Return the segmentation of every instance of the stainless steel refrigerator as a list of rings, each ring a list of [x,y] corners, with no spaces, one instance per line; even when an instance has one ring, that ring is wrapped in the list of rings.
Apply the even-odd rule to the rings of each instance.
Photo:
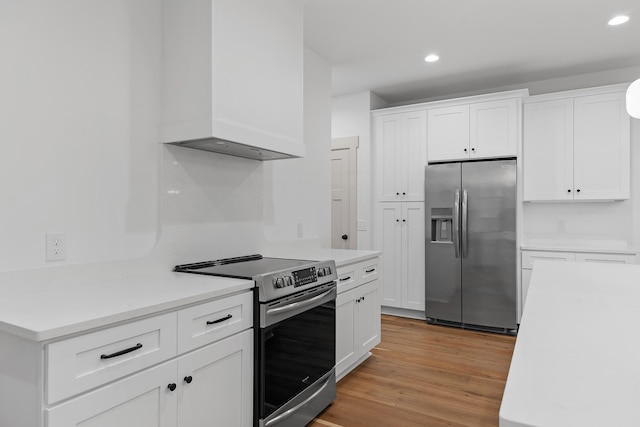
[[[516,160],[499,160],[436,164],[426,166],[425,179],[426,256],[425,275],[426,318],[429,322],[512,333],[516,328]]]

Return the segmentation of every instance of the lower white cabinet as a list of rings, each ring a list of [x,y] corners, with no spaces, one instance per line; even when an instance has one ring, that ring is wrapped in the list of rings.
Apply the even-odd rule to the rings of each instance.
[[[415,202],[389,203],[378,203],[378,226],[375,240],[376,248],[383,252],[383,267],[381,304],[384,306],[425,312],[425,215],[423,202]]]
[[[221,426],[253,427],[253,307],[251,290],[239,293],[157,315],[130,321],[50,342],[35,342],[0,332],[3,346],[0,350],[0,426],[23,427],[174,427]]]
[[[252,332],[248,330],[212,344],[176,359],[148,369],[54,407],[47,410],[47,427],[91,426],[96,427],[128,426],[135,427],[187,427],[208,425],[250,427],[252,423],[251,411],[253,391],[252,382]]]
[[[336,376],[339,380],[356,367],[370,355],[369,351],[380,342],[381,328],[378,271],[378,259],[376,256],[375,261],[366,261],[362,263],[338,268],[339,277],[346,280],[341,283],[347,286],[338,285],[338,293],[336,301]]]

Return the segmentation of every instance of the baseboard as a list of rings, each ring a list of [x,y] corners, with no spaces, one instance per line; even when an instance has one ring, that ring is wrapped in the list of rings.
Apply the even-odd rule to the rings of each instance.
[[[423,311],[413,310],[393,307],[381,306],[381,313],[391,315],[402,317],[417,319],[422,320],[426,320],[425,312]]]

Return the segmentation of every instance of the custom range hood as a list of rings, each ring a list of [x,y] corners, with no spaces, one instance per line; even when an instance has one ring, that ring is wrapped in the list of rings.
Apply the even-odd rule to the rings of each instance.
[[[163,0],[162,113],[161,142],[186,147],[260,160],[267,160],[302,157],[306,154],[303,139],[303,62],[302,1],[292,0]]]

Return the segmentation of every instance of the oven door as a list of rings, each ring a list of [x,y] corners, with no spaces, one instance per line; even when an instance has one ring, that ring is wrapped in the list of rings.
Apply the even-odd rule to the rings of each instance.
[[[336,293],[335,282],[296,296],[268,304],[261,304],[260,351],[259,355],[258,382],[259,391],[258,408],[261,426],[304,426],[335,399],[335,303]]]

